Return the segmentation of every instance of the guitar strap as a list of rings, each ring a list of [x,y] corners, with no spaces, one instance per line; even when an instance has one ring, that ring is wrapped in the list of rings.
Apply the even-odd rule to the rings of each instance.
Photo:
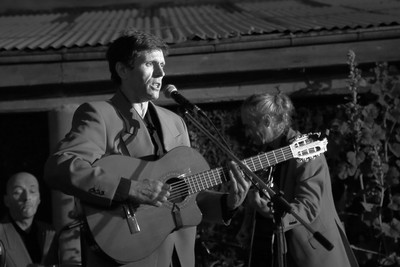
[[[111,99],[106,101],[109,104],[113,107],[115,111],[123,122],[123,130],[120,132],[119,137],[121,147],[121,151],[123,155],[131,156],[131,155],[127,146],[126,143],[131,135],[127,132],[128,127],[129,129],[129,124],[128,120],[122,113],[118,108],[118,106]],[[107,123],[106,121],[106,125],[110,125]]]
[[[162,143],[161,137],[162,133],[160,122],[157,116],[156,117],[156,112],[153,108],[150,104],[147,112],[143,120],[146,125],[146,126],[151,137],[151,139],[155,149],[154,148],[155,159],[157,159],[163,156],[166,152]]]

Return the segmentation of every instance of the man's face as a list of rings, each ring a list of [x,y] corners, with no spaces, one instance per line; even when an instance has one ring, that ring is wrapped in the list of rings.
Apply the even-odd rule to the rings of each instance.
[[[150,51],[143,52],[135,59],[133,68],[125,67],[125,71],[122,72],[121,79],[121,88],[125,95],[134,103],[139,103],[158,99],[162,84],[162,80],[165,74],[163,69],[165,65],[165,61],[163,53],[161,50],[152,50]]]
[[[249,113],[249,111],[242,111],[241,116],[242,123],[245,128],[245,132],[246,136],[250,138],[252,142],[256,145],[264,145],[273,142],[276,137],[275,132],[271,124],[267,118],[261,115],[253,114]]]
[[[36,178],[30,174],[26,173],[19,173],[11,178],[7,185],[7,193],[4,197],[5,204],[9,209],[11,215],[15,221],[24,220],[24,219],[33,218],[36,213],[38,207],[40,203],[40,195],[38,182]]]

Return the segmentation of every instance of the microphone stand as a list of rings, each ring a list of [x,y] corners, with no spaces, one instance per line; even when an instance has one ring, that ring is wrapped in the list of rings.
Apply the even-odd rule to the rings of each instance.
[[[333,244],[328,241],[322,234],[316,231],[303,219],[296,213],[291,205],[287,201],[284,197],[282,193],[278,194],[264,183],[262,179],[260,178],[254,173],[238,158],[226,147],[221,144],[212,134],[189,113],[187,108],[184,113],[189,120],[201,131],[208,137],[230,157],[234,162],[240,166],[242,170],[250,180],[255,187],[265,196],[271,199],[271,201],[274,205],[282,214],[289,213],[307,229],[320,244],[328,250],[333,250]],[[282,263],[280,259],[280,264]]]
[[[277,257],[276,257],[278,264],[279,267],[283,267],[286,266],[286,259],[284,255],[288,252],[287,251],[284,233],[284,229],[282,223],[282,218],[284,214],[284,212],[282,209],[274,207],[273,216],[274,224],[274,228],[275,226],[274,232],[277,243]],[[276,194],[281,196],[281,193]]]

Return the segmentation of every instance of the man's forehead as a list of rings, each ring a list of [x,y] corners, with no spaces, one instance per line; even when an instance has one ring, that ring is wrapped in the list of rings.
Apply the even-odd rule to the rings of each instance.
[[[27,173],[18,173],[20,174],[13,175],[9,180],[7,184],[7,189],[11,189],[17,187],[25,186],[30,187],[38,187],[38,182],[36,178],[32,175]]]
[[[139,53],[138,54],[138,58],[146,59],[153,58],[159,58],[164,59],[164,55],[162,51],[163,50],[154,49],[152,50],[146,50]]]

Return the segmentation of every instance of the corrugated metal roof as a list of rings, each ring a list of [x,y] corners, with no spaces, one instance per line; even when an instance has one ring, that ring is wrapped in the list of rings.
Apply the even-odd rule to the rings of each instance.
[[[106,45],[116,38],[120,31],[130,26],[152,32],[163,38],[170,44],[181,44],[188,41],[207,40],[219,40],[232,38],[240,36],[276,34],[293,34],[313,32],[323,32],[335,30],[363,29],[388,26],[398,26],[400,22],[400,2],[395,0],[336,0],[331,3],[327,0],[311,1],[303,1],[285,0],[283,1],[270,1],[183,5],[173,5],[139,9],[137,8],[105,9],[79,12],[74,10],[49,14],[0,16],[0,51],[15,50],[42,50],[78,47],[89,47]]]

